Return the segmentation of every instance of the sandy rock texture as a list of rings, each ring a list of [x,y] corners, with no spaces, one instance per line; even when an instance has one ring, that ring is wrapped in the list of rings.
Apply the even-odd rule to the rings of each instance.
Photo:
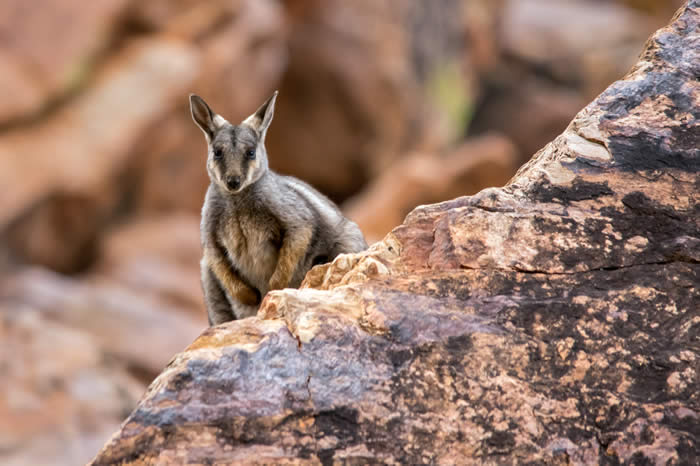
[[[697,122],[700,99],[700,0],[691,0],[678,12],[671,25],[658,31],[648,42],[636,65],[577,115],[565,132],[536,154],[505,187],[415,209],[398,228],[364,254],[338,257],[333,263],[312,269],[301,289],[269,293],[258,316],[209,329],[169,363],[93,464],[272,463],[499,464],[532,463],[569,464],[694,464],[700,457],[700,201],[700,128]]]

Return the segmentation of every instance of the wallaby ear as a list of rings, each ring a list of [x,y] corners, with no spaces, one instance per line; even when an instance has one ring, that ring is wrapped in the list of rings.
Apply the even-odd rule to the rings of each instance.
[[[260,133],[260,139],[264,140],[268,128],[273,118],[276,98],[278,94],[277,89],[268,100],[264,103],[251,115],[243,121],[243,124],[249,125]]]
[[[192,117],[195,122],[210,140],[212,139],[217,128],[219,128],[227,120],[213,112],[204,100],[196,94],[189,94],[190,106]]]

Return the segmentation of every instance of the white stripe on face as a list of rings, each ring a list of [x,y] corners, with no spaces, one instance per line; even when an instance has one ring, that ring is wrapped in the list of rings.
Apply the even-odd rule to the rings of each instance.
[[[243,187],[248,185],[254,181],[253,179],[256,174],[259,167],[259,158],[256,158],[256,159],[250,162],[249,162],[247,175],[246,176],[246,181]]]

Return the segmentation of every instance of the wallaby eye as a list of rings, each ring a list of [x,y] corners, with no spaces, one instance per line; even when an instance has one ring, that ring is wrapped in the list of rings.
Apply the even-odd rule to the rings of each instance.
[[[255,149],[249,149],[246,153],[246,157],[251,160],[254,160],[256,157],[256,153]]]
[[[214,150],[214,159],[219,160],[223,158],[223,152],[222,150],[217,148],[217,149]]]

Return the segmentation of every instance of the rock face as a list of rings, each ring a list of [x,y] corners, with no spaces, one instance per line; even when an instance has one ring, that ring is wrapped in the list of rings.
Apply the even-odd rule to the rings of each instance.
[[[332,264],[312,269],[301,289],[269,293],[258,316],[209,329],[170,362],[117,433],[94,460],[94,464],[271,463],[430,463],[689,464],[700,458],[700,246],[700,129],[697,122],[700,99],[700,0],[691,0],[667,26],[652,37],[634,68],[577,115],[566,131],[534,156],[505,187],[414,210],[398,228],[364,254],[338,257]]]

